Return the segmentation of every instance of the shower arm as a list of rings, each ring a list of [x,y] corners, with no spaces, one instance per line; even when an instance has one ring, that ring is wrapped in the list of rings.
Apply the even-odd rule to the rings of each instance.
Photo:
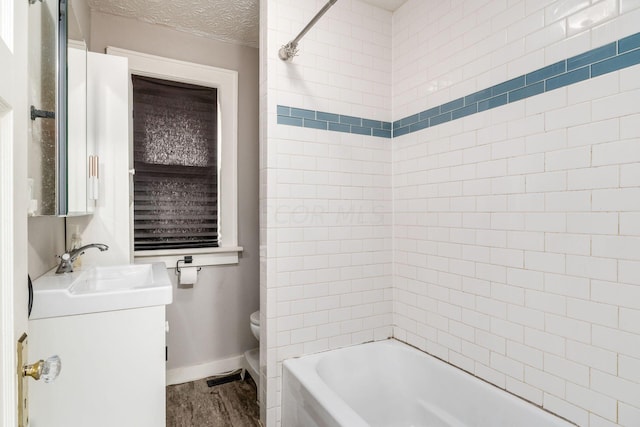
[[[279,51],[279,58],[284,61],[292,60],[297,54],[298,50],[297,46],[299,42],[304,36],[315,24],[338,0],[329,0],[323,7],[311,20],[302,30],[295,38],[285,45],[282,46]]]

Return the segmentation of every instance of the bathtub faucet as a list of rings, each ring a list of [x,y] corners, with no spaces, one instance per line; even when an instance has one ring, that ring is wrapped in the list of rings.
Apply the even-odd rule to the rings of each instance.
[[[61,274],[69,272],[73,272],[73,262],[80,256],[89,248],[96,248],[102,251],[106,251],[109,247],[104,244],[96,243],[94,244],[89,244],[76,249],[73,249],[59,256],[61,260],[56,271],[56,274]]]

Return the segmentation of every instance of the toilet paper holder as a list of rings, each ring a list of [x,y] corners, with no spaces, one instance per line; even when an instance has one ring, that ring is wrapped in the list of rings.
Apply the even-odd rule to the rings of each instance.
[[[176,275],[180,275],[180,262],[184,263],[184,266],[186,266],[193,263],[193,257],[191,256],[186,256],[182,259],[177,260],[175,273]],[[197,272],[201,271],[202,267],[198,267]]]

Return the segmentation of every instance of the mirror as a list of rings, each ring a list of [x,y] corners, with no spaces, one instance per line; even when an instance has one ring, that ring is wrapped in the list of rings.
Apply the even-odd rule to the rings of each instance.
[[[81,215],[88,214],[91,210],[88,197],[88,158],[89,154],[87,134],[87,47],[73,8],[69,1],[67,33],[67,137],[67,183],[66,188],[67,216]]]
[[[64,216],[87,215],[91,210],[87,195],[88,167],[86,108],[87,78],[87,50],[85,41],[71,2],[67,0],[30,0],[29,19],[30,34],[29,65],[31,116],[31,135],[29,149],[29,186],[30,192],[29,215],[35,216],[46,215]]]

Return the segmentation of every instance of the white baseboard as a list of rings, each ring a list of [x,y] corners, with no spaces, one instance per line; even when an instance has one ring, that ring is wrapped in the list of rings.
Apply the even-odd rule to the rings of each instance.
[[[177,368],[167,370],[166,375],[166,379],[167,385],[179,384],[196,380],[243,368],[245,368],[244,355],[238,355],[229,358],[216,360],[203,364]]]

